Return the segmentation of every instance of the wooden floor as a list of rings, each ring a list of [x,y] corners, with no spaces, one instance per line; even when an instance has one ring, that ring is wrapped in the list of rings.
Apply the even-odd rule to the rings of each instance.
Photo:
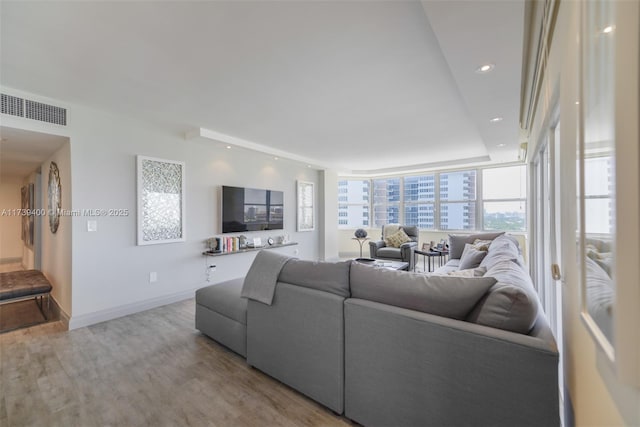
[[[64,330],[59,322],[49,323],[0,335],[0,426],[222,426],[350,426],[350,422],[257,370],[248,367],[243,358],[217,344],[194,329],[194,303],[193,299],[68,332]]]

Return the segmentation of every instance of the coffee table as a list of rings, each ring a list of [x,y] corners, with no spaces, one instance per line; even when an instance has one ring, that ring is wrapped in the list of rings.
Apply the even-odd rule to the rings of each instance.
[[[366,258],[356,258],[354,261],[362,263],[368,265],[395,270],[408,270],[409,266],[408,262],[397,261],[376,259]]]

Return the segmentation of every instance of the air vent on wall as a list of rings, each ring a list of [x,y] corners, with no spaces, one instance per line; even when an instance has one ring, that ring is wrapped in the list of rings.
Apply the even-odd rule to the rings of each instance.
[[[22,117],[24,117],[24,99],[4,94],[1,94],[1,113],[11,115]]]
[[[23,117],[44,122],[66,126],[67,111],[63,108],[17,97],[5,94],[1,94],[1,112],[5,114]]]

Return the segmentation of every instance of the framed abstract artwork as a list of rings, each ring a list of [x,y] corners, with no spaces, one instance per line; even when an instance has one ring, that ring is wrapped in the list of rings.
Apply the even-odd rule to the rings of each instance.
[[[61,194],[62,192],[59,168],[55,162],[51,162],[50,165],[48,181],[48,208],[49,224],[51,232],[55,234],[57,232],[60,222],[61,198]]]
[[[185,206],[185,163],[181,162],[142,156],[137,156],[137,245],[143,245],[180,242],[185,241],[185,228],[184,224]]]
[[[21,237],[27,247],[32,247],[34,243],[34,221],[35,217],[34,212],[34,184],[30,183],[21,188]]]
[[[297,231],[313,231],[315,228],[314,205],[314,183],[305,181],[297,181]]]

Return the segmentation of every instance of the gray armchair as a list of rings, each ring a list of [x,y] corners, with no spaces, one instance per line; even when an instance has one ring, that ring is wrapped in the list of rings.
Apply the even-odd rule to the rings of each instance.
[[[409,266],[408,270],[412,270],[414,262],[414,252],[417,247],[419,238],[419,229],[415,226],[400,226],[412,241],[402,244],[400,248],[387,247],[384,240],[385,236],[385,225],[382,228],[382,239],[378,241],[370,241],[370,257],[376,259],[383,259],[397,261],[408,262]],[[389,235],[397,232],[398,226],[389,227]]]

